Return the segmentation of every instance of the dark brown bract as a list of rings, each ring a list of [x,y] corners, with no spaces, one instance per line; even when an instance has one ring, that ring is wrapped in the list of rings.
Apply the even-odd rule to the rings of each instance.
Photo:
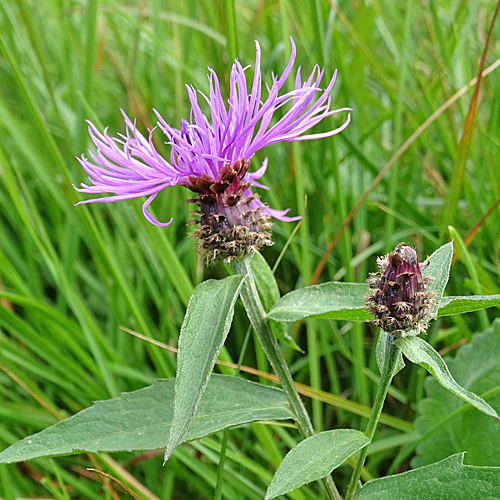
[[[411,331],[422,333],[426,331],[429,321],[432,317],[431,313],[434,303],[435,293],[427,290],[427,285],[435,278],[428,276],[423,278],[415,249],[407,244],[400,244],[392,252],[376,260],[381,272],[371,274],[367,281],[371,290],[367,297],[366,307],[375,317],[374,323],[388,333],[398,332],[403,335]]]
[[[200,226],[191,234],[198,242],[198,250],[204,257],[207,263],[212,263],[220,258],[228,264],[231,260],[242,258],[266,245],[273,245],[270,239],[272,223],[269,216],[264,212],[265,206],[254,203],[259,199],[258,195],[250,193],[250,182],[243,180],[249,166],[250,162],[243,159],[232,165],[227,164],[221,169],[217,182],[204,174],[200,177],[191,176],[187,187],[199,195],[189,201],[198,205],[200,209],[192,212],[200,218],[192,220]]]

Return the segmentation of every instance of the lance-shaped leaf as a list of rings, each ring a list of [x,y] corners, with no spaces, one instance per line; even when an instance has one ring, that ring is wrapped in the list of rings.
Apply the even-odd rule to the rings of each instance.
[[[430,500],[500,500],[500,467],[482,467],[463,465],[463,452],[449,457],[437,463],[407,472],[367,482],[356,494],[355,500],[396,500],[407,499]]]
[[[424,340],[419,337],[413,336],[408,336],[396,340],[397,345],[401,348],[405,356],[413,363],[418,364],[424,368],[445,388],[483,412],[494,417],[499,418],[495,410],[481,398],[475,394],[465,389],[456,382],[449,371],[446,364],[437,351]]]
[[[255,282],[263,307],[266,312],[270,310],[273,305],[279,300],[280,296],[279,288],[274,275],[266,260],[259,252],[255,252],[251,259],[251,267]],[[302,353],[302,351],[293,339],[288,334],[286,325],[281,322],[273,320],[269,320],[273,332],[277,339],[284,342],[290,347]]]
[[[364,309],[366,301],[365,297],[369,290],[368,284],[331,282],[303,288],[284,295],[273,307],[267,317],[278,321],[293,322],[309,317],[316,318],[362,321],[373,319],[372,315]]]
[[[352,455],[369,444],[369,439],[362,432],[351,429],[342,429],[322,432],[302,441],[286,455],[277,470],[267,490],[265,500],[270,500],[311,482],[325,477]]]
[[[16,443],[0,453],[0,463],[9,463],[23,461],[44,456],[66,455],[81,452],[111,452],[162,449],[165,444],[165,438],[172,422],[173,400],[175,379],[156,380],[153,385],[109,400],[96,402],[90,407],[67,419]],[[182,442],[202,437],[225,428],[259,420],[280,420],[293,418],[293,414],[284,393],[280,390],[235,377],[214,374],[210,379],[198,405],[196,412],[188,429],[181,439]]]
[[[234,305],[244,278],[238,274],[221,280],[207,280],[196,287],[190,299],[179,337],[173,419],[167,443],[165,454],[165,461],[168,459],[188,428],[193,416],[200,397],[207,383],[217,358],[227,336],[233,317]]]
[[[255,252],[251,258],[251,267],[262,304],[265,310],[269,310],[280,297],[279,289],[274,275],[266,260],[264,258],[259,252]]]
[[[482,295],[460,296],[442,297],[439,304],[438,316],[443,316],[466,313],[490,307],[500,306],[500,294],[495,295]]]

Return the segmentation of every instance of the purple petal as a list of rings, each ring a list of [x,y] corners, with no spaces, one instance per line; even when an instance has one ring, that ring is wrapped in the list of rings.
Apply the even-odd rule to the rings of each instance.
[[[172,223],[173,219],[172,217],[169,222],[164,223],[159,221],[152,216],[147,209],[150,204],[155,198],[157,194],[158,193],[154,193],[145,201],[142,207],[142,209],[143,213],[146,219],[151,223],[158,226],[162,226],[163,227],[168,226]]]

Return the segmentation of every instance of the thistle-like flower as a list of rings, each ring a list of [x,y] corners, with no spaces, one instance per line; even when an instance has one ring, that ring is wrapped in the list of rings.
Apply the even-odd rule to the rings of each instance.
[[[191,109],[190,121],[181,120],[180,130],[173,128],[154,110],[158,120],[157,126],[166,137],[165,142],[170,149],[170,160],[163,158],[154,147],[152,137],[154,129],[150,131],[148,139],[140,133],[133,122],[123,113],[127,134],[116,137],[108,136],[106,128],[102,134],[89,121],[89,134],[97,149],[96,153],[89,151],[90,160],[83,155],[78,160],[89,177],[90,184],[82,184],[78,191],[90,194],[110,193],[110,196],[85,200],[79,203],[118,201],[147,196],[142,211],[149,222],[161,226],[168,226],[173,221],[159,222],[149,213],[148,207],[160,191],[169,186],[182,185],[197,193],[197,198],[188,201],[198,204],[199,226],[194,234],[199,240],[199,249],[208,260],[240,258],[266,244],[270,244],[270,217],[285,221],[293,221],[301,217],[286,217],[287,210],[272,210],[261,202],[258,195],[252,193],[251,187],[267,188],[256,181],[264,175],[267,165],[267,157],[256,171],[249,172],[251,158],[262,148],[281,141],[300,141],[327,137],[338,133],[349,125],[350,114],[341,126],[328,132],[304,135],[307,131],[325,118],[351,108],[330,109],[331,101],[330,97],[336,78],[336,71],[325,88],[319,88],[325,70],[316,65],[306,81],[302,81],[300,67],[296,71],[294,91],[280,93],[293,68],[296,52],[292,39],[291,57],[280,78],[273,75],[271,87],[267,86],[267,99],[263,100],[262,79],[260,67],[261,51],[258,42],[252,87],[248,90],[244,67],[236,60],[231,69],[229,98],[226,105],[220,91],[219,79],[213,70],[209,68],[210,91],[208,96],[187,85]],[[285,106],[290,106],[275,123],[271,124],[274,113]],[[204,114],[198,102],[198,94],[205,100],[210,119]]]
[[[427,262],[419,265],[415,248],[405,244],[399,244],[394,251],[376,260],[381,272],[371,273],[367,281],[371,290],[367,297],[367,308],[375,317],[374,323],[383,330],[389,333],[398,333],[404,335],[412,331],[419,333],[425,332],[429,321],[432,317],[431,313],[434,303],[435,293],[428,290],[427,285],[435,278],[428,276],[422,277],[421,270],[428,266]]]

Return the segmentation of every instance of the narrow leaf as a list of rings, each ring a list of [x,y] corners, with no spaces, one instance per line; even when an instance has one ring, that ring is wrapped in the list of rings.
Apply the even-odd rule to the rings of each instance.
[[[162,449],[165,444],[165,437],[172,423],[173,400],[175,379],[156,380],[152,386],[122,395],[113,399],[95,402],[92,406],[67,419],[16,443],[0,453],[0,463],[9,463],[29,460],[37,457],[63,455],[82,452],[108,452]],[[232,376],[213,374],[198,404],[197,410],[187,431],[181,438],[182,442],[202,437],[225,428],[259,420],[280,420],[294,418],[286,397],[281,390]]]
[[[259,252],[255,252],[251,259],[251,267],[259,294],[261,300],[265,310],[268,311],[280,297],[279,289],[274,275],[266,260],[264,258]]]
[[[370,291],[367,284],[332,282],[303,288],[284,295],[269,312],[268,317],[277,321],[292,322],[300,320],[307,317],[364,321],[374,317],[364,309],[365,303],[365,295]]]
[[[189,426],[200,397],[207,383],[216,360],[227,336],[233,317],[235,301],[244,278],[239,275],[228,277],[222,280],[207,280],[196,287],[190,299],[180,334],[175,388],[173,420],[168,439],[165,454],[165,462],[169,458]]]
[[[251,262],[251,266],[259,296],[265,311],[268,312],[275,303],[279,300],[280,296],[279,288],[274,275],[266,260],[259,252],[255,252],[252,257]],[[285,343],[290,347],[297,351],[302,352],[300,348],[288,333],[286,325],[281,322],[269,320],[269,323],[273,332],[277,339]]]
[[[352,455],[369,444],[369,439],[360,431],[349,429],[340,429],[342,430],[325,431],[306,439],[302,441],[286,455],[277,470],[267,490],[265,500],[270,500],[311,482],[325,477]]]
[[[449,457],[437,463],[407,472],[370,481],[365,484],[357,493],[354,500],[396,500],[407,499],[430,500],[500,500],[500,467],[482,467],[463,465],[463,459],[464,453],[460,453]]]
[[[398,339],[396,342],[402,350],[404,354],[410,361],[423,367],[444,387],[476,408],[485,413],[494,417],[499,418],[495,410],[481,398],[475,394],[466,390],[455,381],[441,356],[425,341],[419,337],[413,336],[409,336]]]
[[[443,316],[466,313],[490,307],[500,306],[500,294],[495,295],[482,295],[460,296],[442,297],[439,304],[438,316]]]

